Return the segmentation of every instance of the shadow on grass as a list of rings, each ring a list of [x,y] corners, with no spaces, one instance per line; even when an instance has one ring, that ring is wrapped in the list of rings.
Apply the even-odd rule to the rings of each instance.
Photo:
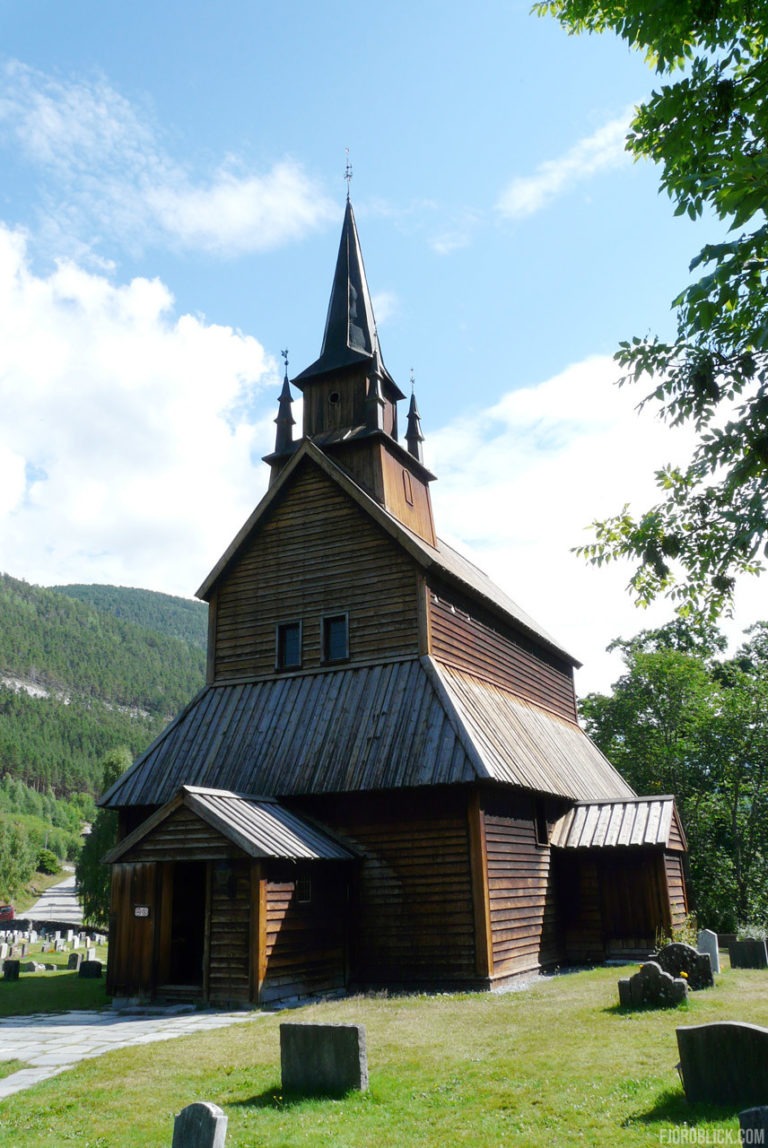
[[[334,1093],[319,1092],[315,1093],[300,1093],[284,1092],[279,1084],[246,1099],[229,1102],[228,1107],[236,1108],[263,1109],[286,1111],[309,1102],[314,1103],[319,1101],[334,1102],[361,1095],[360,1090],[350,1090]]]
[[[668,1013],[677,1011],[680,1016],[685,1016],[689,1011],[689,1002],[683,1001],[676,1004],[666,1005],[645,1004],[634,1006],[624,1006],[617,1003],[613,1005],[603,1007],[600,1011],[608,1015],[631,1016],[636,1014],[653,1013]]]
[[[689,1103],[681,1090],[668,1089],[660,1094],[654,1106],[646,1112],[632,1114],[622,1122],[622,1127],[628,1127],[661,1123],[674,1126],[695,1126],[699,1124],[718,1122],[733,1118],[738,1119],[738,1114],[743,1106],[725,1106],[701,1103]]]

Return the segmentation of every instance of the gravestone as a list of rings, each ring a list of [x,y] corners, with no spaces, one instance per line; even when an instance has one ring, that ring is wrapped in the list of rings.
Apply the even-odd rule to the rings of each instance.
[[[760,1106],[744,1110],[739,1113],[741,1140],[742,1145],[768,1145],[768,1106]]]
[[[365,1026],[355,1024],[323,1024],[286,1022],[280,1025],[281,1073],[283,1092],[310,1095],[340,1095],[351,1090],[364,1091],[368,1089],[368,1071]]]
[[[83,960],[80,965],[78,971],[79,977],[94,979],[101,977],[102,973],[102,962],[98,960]]]
[[[745,940],[736,940],[729,945],[729,955],[732,968],[768,968],[768,948],[765,940],[749,939]]]
[[[710,958],[711,968],[713,974],[719,974],[721,970],[720,965],[718,939],[717,935],[713,930],[703,929],[698,932],[697,940],[697,944],[699,952],[708,954]]]
[[[664,971],[677,978],[684,976],[687,980],[690,989],[694,991],[715,986],[710,959],[708,953],[700,953],[690,945],[679,943],[672,943],[661,948],[654,959]]]
[[[172,1148],[225,1148],[225,1144],[228,1118],[221,1108],[210,1102],[196,1102],[183,1109],[175,1118]]]
[[[81,953],[73,952],[69,955],[67,967],[69,970],[79,971],[83,958]]]
[[[761,1105],[768,1096],[768,1028],[744,1022],[731,1021],[676,1028],[680,1059],[680,1071],[686,1096],[689,1102],[702,1102],[725,1105]]]
[[[32,960],[30,960],[21,967],[21,971],[32,973],[44,971],[45,966]]]
[[[0,960],[4,960],[8,957],[9,949],[9,945],[6,942],[0,943]]]
[[[659,1007],[669,1007],[677,1005],[687,998],[688,985],[685,979],[675,977],[663,970],[657,962],[649,961],[642,965],[639,971],[630,978],[621,979],[618,983],[620,1006],[634,1008],[646,1006]]]
[[[74,936],[74,932],[72,929],[68,929],[66,933],[66,942],[70,945],[73,941]]]
[[[20,965],[20,961],[16,959],[6,959],[3,964],[3,976],[5,980],[11,981],[15,981],[19,979]]]
[[[88,961],[96,961],[96,947],[88,947],[86,950],[85,959]]]

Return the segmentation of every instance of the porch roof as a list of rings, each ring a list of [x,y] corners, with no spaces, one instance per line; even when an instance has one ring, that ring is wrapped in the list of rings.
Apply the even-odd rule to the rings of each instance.
[[[665,795],[619,800],[579,802],[560,818],[554,826],[550,839],[551,845],[563,848],[602,848],[640,846],[669,846],[676,813],[673,796]]]
[[[106,863],[117,862],[141,841],[149,836],[183,805],[250,857],[295,860],[353,860],[356,853],[328,831],[284,808],[275,799],[267,797],[253,797],[229,791],[183,785],[177,795],[121,841],[103,858]]]

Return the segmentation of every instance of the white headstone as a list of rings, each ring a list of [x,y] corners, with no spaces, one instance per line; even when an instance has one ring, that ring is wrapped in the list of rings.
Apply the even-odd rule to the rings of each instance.
[[[697,941],[697,947],[699,952],[705,953],[709,954],[713,973],[720,973],[720,966],[717,934],[711,930],[705,929],[699,931]]]
[[[9,947],[8,943],[2,942],[4,943],[0,943],[0,960],[4,960],[8,957]]]
[[[96,951],[95,947],[91,947],[86,950],[86,960],[91,961],[96,960]]]

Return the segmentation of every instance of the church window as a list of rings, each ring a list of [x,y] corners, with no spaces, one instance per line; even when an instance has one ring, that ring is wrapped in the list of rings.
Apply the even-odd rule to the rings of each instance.
[[[322,645],[324,662],[336,662],[346,660],[349,656],[348,625],[348,614],[341,614],[325,616],[322,620]]]
[[[282,670],[300,668],[302,659],[302,628],[300,620],[290,622],[278,623],[276,630],[276,668]]]
[[[414,502],[411,478],[410,474],[403,468],[402,475],[405,501],[408,505],[413,506]]]

